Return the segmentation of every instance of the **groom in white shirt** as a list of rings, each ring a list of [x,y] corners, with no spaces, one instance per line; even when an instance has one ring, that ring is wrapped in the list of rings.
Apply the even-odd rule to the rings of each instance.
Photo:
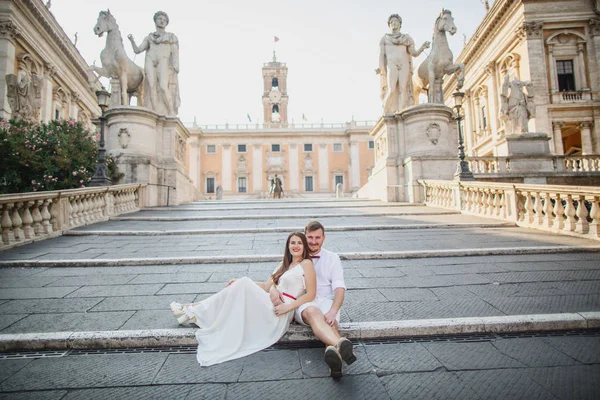
[[[317,292],[315,300],[298,307],[295,312],[295,322],[305,325],[310,325],[315,335],[320,340],[327,346],[325,352],[325,360],[331,371],[331,376],[337,378],[342,377],[342,360],[349,365],[356,361],[351,341],[339,334],[340,309],[343,303],[346,289],[343,276],[343,272],[339,255],[322,248],[325,237],[325,229],[320,222],[312,221],[305,228],[305,233],[317,277]],[[273,285],[270,292],[271,300],[275,306],[282,303],[281,295]]]

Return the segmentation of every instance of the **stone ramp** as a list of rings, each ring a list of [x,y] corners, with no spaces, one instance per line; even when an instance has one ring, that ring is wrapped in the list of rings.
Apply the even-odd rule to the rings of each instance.
[[[171,210],[143,211],[102,223],[76,229],[63,236],[0,252],[0,348],[159,346],[194,343],[193,329],[178,326],[167,305],[174,300],[185,302],[199,301],[220,290],[231,277],[246,276],[265,281],[279,259],[289,230],[300,230],[308,220],[303,213],[323,212],[328,215],[322,219],[328,229],[326,247],[343,257],[348,291],[342,312],[342,329],[351,338],[367,338],[458,333],[595,328],[599,326],[600,296],[600,246],[594,241],[519,228],[502,221],[471,217],[427,207],[351,201],[295,202],[254,201],[228,204],[198,203]],[[295,326],[282,340],[287,341],[315,340],[306,328]],[[258,215],[228,215],[244,205],[260,208]],[[277,220],[268,217],[277,211]]]

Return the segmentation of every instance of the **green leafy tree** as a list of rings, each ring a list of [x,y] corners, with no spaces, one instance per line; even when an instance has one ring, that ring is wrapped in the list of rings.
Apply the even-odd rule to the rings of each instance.
[[[0,120],[0,193],[12,193],[79,188],[87,186],[95,170],[97,150],[97,142],[91,133],[85,129],[81,123],[71,120],[53,120],[46,124],[34,123],[22,120]]]

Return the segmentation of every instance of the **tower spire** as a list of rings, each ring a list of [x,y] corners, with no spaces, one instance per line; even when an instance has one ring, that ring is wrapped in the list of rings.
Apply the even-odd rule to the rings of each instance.
[[[273,61],[274,63],[277,62],[276,56],[276,52],[277,51],[273,50]]]

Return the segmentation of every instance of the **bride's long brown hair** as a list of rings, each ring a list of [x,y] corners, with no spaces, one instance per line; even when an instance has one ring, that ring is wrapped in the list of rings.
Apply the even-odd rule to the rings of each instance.
[[[293,232],[288,236],[285,247],[283,259],[279,267],[276,272],[272,276],[273,283],[277,285],[280,278],[289,268],[293,258],[291,253],[289,249],[289,245],[292,237],[296,237],[300,238],[303,244],[303,249],[302,260],[307,259],[310,257],[309,249],[306,237],[304,233],[300,232]]]

